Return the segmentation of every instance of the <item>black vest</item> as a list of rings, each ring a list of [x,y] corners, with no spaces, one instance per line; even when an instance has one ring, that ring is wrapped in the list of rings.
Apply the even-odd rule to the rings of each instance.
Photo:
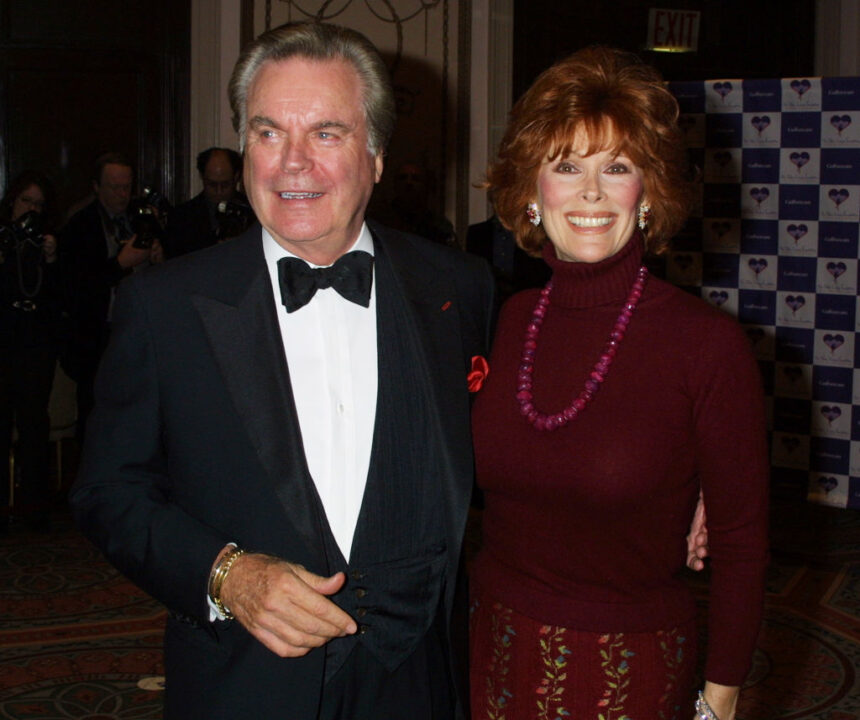
[[[329,574],[344,571],[348,582],[332,600],[358,622],[359,632],[355,635],[331,641],[326,646],[326,680],[341,668],[357,642],[363,644],[390,673],[409,657],[431,627],[442,600],[447,559],[440,440],[429,419],[431,389],[415,322],[388,260],[377,243],[374,271],[377,312],[378,392],[373,444],[366,486],[348,563],[344,560],[318,502]]]

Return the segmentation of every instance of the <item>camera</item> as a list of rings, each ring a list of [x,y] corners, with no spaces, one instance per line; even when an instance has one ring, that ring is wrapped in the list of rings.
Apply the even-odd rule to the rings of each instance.
[[[132,232],[136,237],[134,241],[134,246],[141,249],[151,248],[154,241],[162,238],[167,215],[171,208],[167,200],[150,186],[145,186],[140,197],[133,198],[129,203],[126,213],[128,217]]]
[[[245,202],[236,199],[218,203],[216,217],[217,224],[216,237],[219,242],[242,234],[255,222],[256,217],[252,208]]]
[[[43,216],[35,209],[23,214],[16,220],[7,224],[0,224],[0,253],[9,253],[19,249],[27,243],[37,248],[41,247],[44,241],[44,223]]]

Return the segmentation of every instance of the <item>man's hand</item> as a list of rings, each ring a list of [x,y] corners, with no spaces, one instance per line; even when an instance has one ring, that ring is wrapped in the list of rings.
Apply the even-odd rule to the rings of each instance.
[[[260,554],[246,554],[237,559],[224,581],[220,597],[241,624],[265,646],[281,657],[299,657],[335,638],[355,633],[358,627],[351,617],[326,597],[340,590],[346,579],[342,572],[326,578],[313,574],[302,567],[271,556]]]
[[[154,240],[150,249],[149,262],[152,264],[159,264],[164,262],[164,255],[163,248],[159,240]]]
[[[49,264],[55,262],[57,259],[57,241],[55,236],[47,233],[43,238],[43,244],[42,249],[45,262]]]
[[[126,269],[135,267],[149,260],[150,252],[150,248],[138,248],[133,245],[137,235],[135,235],[122,245],[116,257],[117,262],[121,268]]]
[[[706,517],[704,501],[700,490],[698,502],[687,538],[688,549],[687,560],[687,565],[691,570],[701,571],[704,567],[704,560],[708,555],[708,533],[706,525]]]

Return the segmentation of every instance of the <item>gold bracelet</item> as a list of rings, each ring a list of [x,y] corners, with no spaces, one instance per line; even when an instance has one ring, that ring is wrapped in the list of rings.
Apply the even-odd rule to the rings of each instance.
[[[216,608],[219,614],[225,619],[233,619],[233,613],[224,605],[221,595],[223,584],[229,572],[236,560],[247,552],[234,546],[229,549],[222,557],[210,575],[208,588],[209,596]]]

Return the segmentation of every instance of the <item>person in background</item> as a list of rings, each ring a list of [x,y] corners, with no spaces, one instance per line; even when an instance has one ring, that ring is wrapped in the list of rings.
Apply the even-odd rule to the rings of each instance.
[[[60,253],[71,274],[72,316],[72,334],[68,349],[63,358],[64,369],[77,384],[78,424],[77,439],[82,442],[86,421],[93,404],[93,382],[100,358],[108,340],[114,295],[119,282],[136,270],[163,261],[163,253],[160,242],[139,243],[128,211],[134,185],[134,171],[130,162],[120,153],[103,154],[96,160],[93,175],[94,200],[70,217],[59,236]]]
[[[50,528],[49,429],[48,406],[62,334],[65,300],[62,267],[58,261],[57,241],[52,231],[55,220],[54,194],[51,182],[41,173],[26,170],[13,179],[0,205],[0,532],[8,527],[11,511],[32,529],[42,531]],[[9,459],[14,428],[18,436],[14,451],[16,478],[13,508],[9,509],[10,497]]]
[[[238,190],[242,172],[242,159],[237,151],[227,148],[211,147],[197,155],[197,167],[204,189],[193,198],[173,209],[169,214],[164,245],[165,258],[169,259],[216,244],[220,240],[240,235],[253,223],[254,217],[245,197]],[[235,222],[235,229],[225,232],[232,216],[228,217],[231,212],[240,222]],[[238,217],[241,212],[245,218]]]
[[[540,259],[528,254],[518,246],[511,231],[503,227],[497,216],[493,215],[485,221],[468,226],[465,251],[479,256],[491,263],[495,276],[500,300],[505,300],[513,294],[529,288],[542,287],[550,277],[550,268]]]
[[[611,717],[733,720],[760,626],[767,555],[768,470],[764,404],[759,371],[744,333],[732,317],[647,273],[642,256],[662,251],[685,220],[689,197],[677,105],[656,71],[624,51],[588,47],[547,69],[515,105],[497,160],[488,171],[488,184],[497,214],[525,251],[542,256],[553,273],[546,287],[515,294],[502,309],[486,382],[474,404],[473,425],[478,484],[484,492],[483,543],[472,572],[471,692],[473,717]],[[695,697],[696,603],[680,575],[685,563],[685,536],[701,490],[707,510],[707,539],[711,568],[704,692]]]
[[[432,208],[432,193],[433,185],[431,173],[425,166],[418,162],[408,161],[400,164],[396,170],[393,194],[388,202],[371,206],[372,217],[392,228],[419,236],[450,247],[457,247],[457,240],[453,225],[445,216]]]

